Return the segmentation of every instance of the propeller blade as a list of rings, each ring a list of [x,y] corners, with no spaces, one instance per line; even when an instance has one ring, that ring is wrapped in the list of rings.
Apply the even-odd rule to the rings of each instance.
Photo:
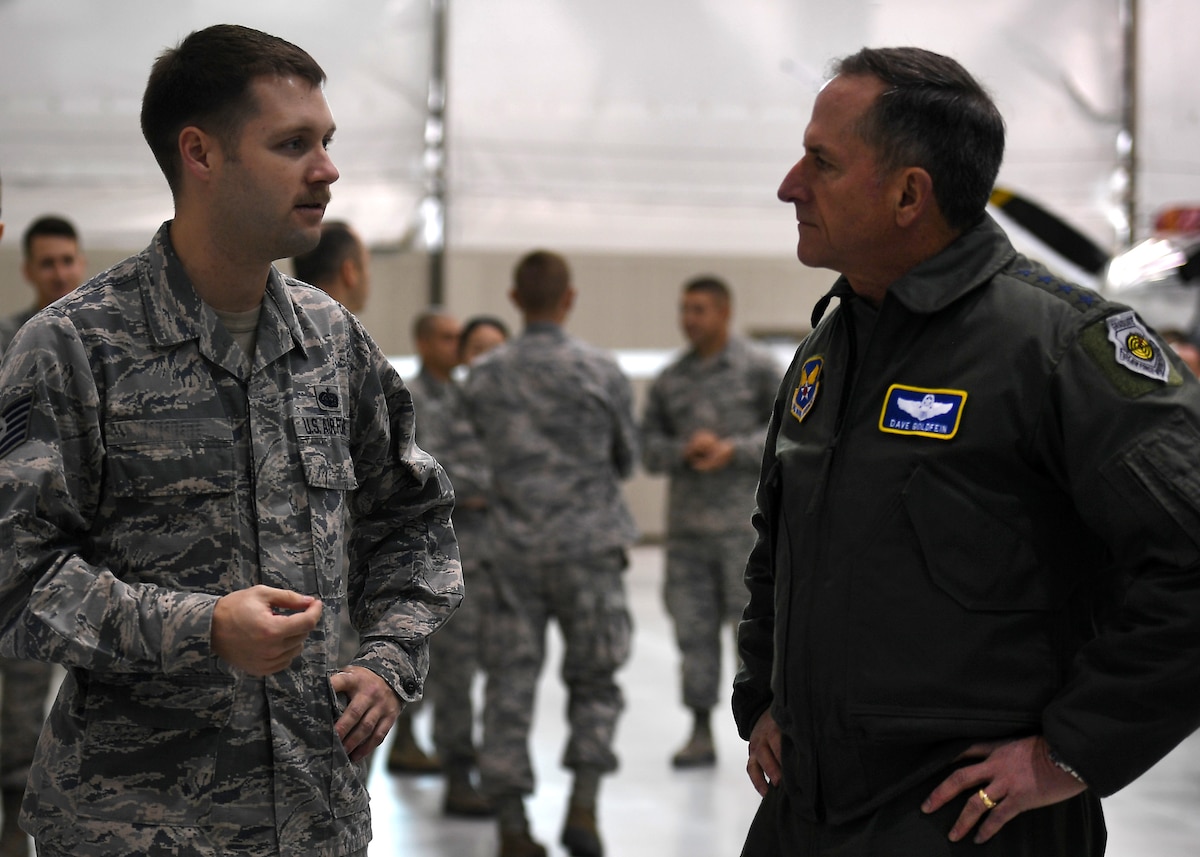
[[[992,192],[990,202],[1013,221],[1068,261],[1087,272],[1098,275],[1102,272],[1110,257],[1108,253],[1091,239],[1055,215],[1028,199],[1008,189],[997,187]]]

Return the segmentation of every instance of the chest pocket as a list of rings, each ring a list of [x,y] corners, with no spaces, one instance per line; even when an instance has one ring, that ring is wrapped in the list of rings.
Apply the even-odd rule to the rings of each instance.
[[[123,498],[164,498],[185,495],[223,494],[233,492],[235,467],[232,431],[227,421],[215,419],[181,421],[154,421],[128,420],[113,422],[107,426],[107,475],[111,494]]]

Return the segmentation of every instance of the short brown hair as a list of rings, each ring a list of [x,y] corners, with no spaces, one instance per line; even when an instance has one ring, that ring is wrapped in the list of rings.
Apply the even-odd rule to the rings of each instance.
[[[179,134],[186,126],[195,125],[216,136],[224,148],[232,150],[245,120],[256,113],[257,107],[249,86],[254,79],[270,75],[297,75],[317,87],[323,84],[326,74],[309,54],[293,44],[270,34],[238,25],[221,24],[195,31],[157,58],[150,73],[141,108],[141,129],[174,195],[178,194],[182,168],[178,145]]]
[[[570,287],[570,271],[565,259],[556,253],[544,250],[536,250],[523,257],[514,268],[514,294],[517,305],[526,313],[545,313],[553,310]]]

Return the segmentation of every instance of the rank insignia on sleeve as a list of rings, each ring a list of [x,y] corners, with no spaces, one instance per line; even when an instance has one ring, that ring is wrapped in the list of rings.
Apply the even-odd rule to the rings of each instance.
[[[1150,333],[1132,310],[1106,318],[1109,341],[1115,346],[1115,356],[1118,364],[1134,372],[1158,381],[1167,382],[1170,377],[1170,364],[1162,349],[1152,337]]]
[[[790,411],[792,415],[798,422],[802,422],[813,407],[820,388],[820,377],[823,367],[823,357],[817,356],[808,359],[801,365],[799,382],[790,404]]]
[[[930,389],[893,384],[888,391],[881,414],[879,428],[883,432],[948,440],[954,437],[958,430],[964,405],[967,398],[966,390]]]
[[[0,459],[25,441],[28,435],[29,420],[32,409],[33,394],[29,394],[7,405],[0,414]]]

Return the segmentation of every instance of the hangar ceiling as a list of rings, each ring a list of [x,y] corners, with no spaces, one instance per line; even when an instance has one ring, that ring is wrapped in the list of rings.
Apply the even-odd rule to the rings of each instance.
[[[790,216],[773,197],[779,180],[796,158],[813,97],[829,59],[866,45],[916,44],[956,56],[993,91],[1009,125],[1009,147],[1000,182],[1036,199],[1110,247],[1122,55],[1118,0],[1006,0],[985,4],[946,0],[620,0],[448,0],[448,244],[452,248],[504,249],[542,245],[598,251],[790,255],[795,235]],[[328,216],[352,220],[377,248],[410,246],[423,190],[422,137],[431,48],[429,0],[256,0],[252,3],[223,0],[0,0],[0,162],[5,220],[14,231],[45,210],[62,212],[79,222],[91,246],[138,247],[170,210],[170,197],[138,130],[137,116],[146,74],[157,53],[194,29],[226,20],[268,30],[307,48],[328,72],[327,95],[339,127],[333,153],[342,173]],[[1200,95],[1192,74],[1191,35],[1200,29],[1200,5],[1188,0],[1141,3],[1138,71],[1141,231],[1155,206],[1200,199]]]

